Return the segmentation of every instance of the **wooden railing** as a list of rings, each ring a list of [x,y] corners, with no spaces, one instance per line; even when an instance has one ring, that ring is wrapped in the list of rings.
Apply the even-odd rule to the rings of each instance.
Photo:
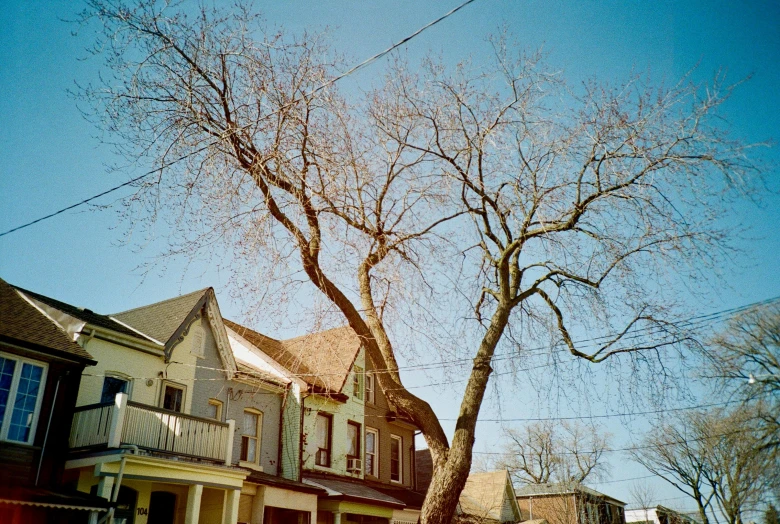
[[[133,445],[146,450],[210,460],[231,464],[234,429],[234,420],[224,423],[167,410],[135,402],[127,402],[127,394],[119,393],[114,402],[80,407],[75,410],[70,440],[70,449],[81,449],[100,446],[115,448],[125,445]]]
[[[108,442],[111,425],[111,420],[115,406],[114,402],[79,407],[74,410],[74,414],[69,442],[70,448],[85,448],[106,445]]]

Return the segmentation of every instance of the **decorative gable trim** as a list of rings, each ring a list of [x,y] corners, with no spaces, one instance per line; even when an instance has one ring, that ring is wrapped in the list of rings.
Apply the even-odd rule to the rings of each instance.
[[[198,301],[184,320],[165,345],[165,363],[170,362],[173,349],[183,341],[194,323],[202,318],[204,314],[207,319],[216,343],[218,353],[226,375],[229,380],[234,378],[237,368],[232,352],[213,288],[209,288]]]

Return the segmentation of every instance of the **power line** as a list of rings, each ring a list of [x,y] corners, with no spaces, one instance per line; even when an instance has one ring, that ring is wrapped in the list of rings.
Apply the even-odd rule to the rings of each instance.
[[[306,96],[312,95],[365,67],[402,45],[408,42],[426,30],[442,21],[476,0],[468,0],[404,38],[395,44],[365,60],[343,73],[327,81],[311,91]],[[49,214],[0,233],[1,237],[28,227],[66,212],[139,181],[183,159],[198,153],[206,148],[204,147],[163,166],[154,169],[116,186]],[[284,107],[266,116],[267,118],[302,99],[298,99],[289,103]]]

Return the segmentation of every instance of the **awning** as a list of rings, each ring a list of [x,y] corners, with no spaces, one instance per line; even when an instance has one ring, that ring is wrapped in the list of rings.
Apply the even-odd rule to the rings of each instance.
[[[62,509],[90,511],[104,512],[109,509],[109,502],[105,499],[85,493],[68,491],[55,491],[33,487],[5,487],[0,498],[0,504],[43,507]]]

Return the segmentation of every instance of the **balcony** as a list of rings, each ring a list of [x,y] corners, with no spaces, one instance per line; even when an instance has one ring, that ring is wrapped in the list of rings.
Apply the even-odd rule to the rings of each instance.
[[[75,408],[69,443],[70,450],[79,451],[106,448],[118,448],[123,445],[133,445],[148,451],[227,464],[231,464],[234,429],[234,420],[224,423],[167,410],[127,400],[127,394],[119,392],[113,402],[89,405]]]

